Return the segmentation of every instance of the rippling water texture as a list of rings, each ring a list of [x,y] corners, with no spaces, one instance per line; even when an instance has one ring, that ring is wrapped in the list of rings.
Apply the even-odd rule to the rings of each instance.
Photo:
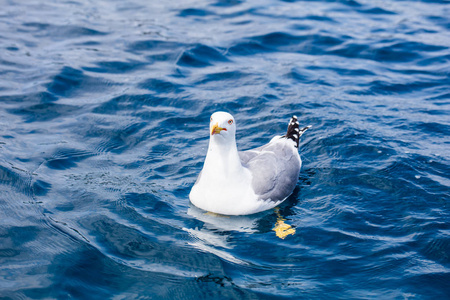
[[[0,11],[0,299],[110,299],[450,299],[450,166],[450,4],[438,1],[278,1],[274,0],[90,1],[27,1],[5,0]],[[238,124],[238,148],[243,150],[266,143],[273,135],[284,133],[290,116],[296,113],[302,125],[313,125],[300,142],[300,152],[304,163],[294,195],[276,209],[252,216],[224,217],[208,214],[191,206],[187,196],[202,166],[208,141],[209,114],[218,110],[233,112]],[[273,229],[280,224],[290,228],[282,240]]]

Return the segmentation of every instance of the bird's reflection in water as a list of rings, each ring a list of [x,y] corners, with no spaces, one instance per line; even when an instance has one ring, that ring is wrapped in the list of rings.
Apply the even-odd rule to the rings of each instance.
[[[209,230],[214,232],[218,232],[235,231],[242,232],[253,233],[257,231],[257,226],[258,220],[262,217],[268,213],[261,213],[253,215],[233,216],[223,215],[215,213],[210,212],[206,212],[198,208],[191,204],[189,208],[187,213],[191,216],[200,221],[203,222],[202,230]]]
[[[235,256],[231,250],[236,246],[233,237],[237,232],[247,234],[266,234],[271,232],[278,238],[283,239],[296,233],[296,229],[290,224],[286,223],[288,217],[295,214],[293,208],[299,203],[299,188],[296,188],[291,196],[282,203],[279,207],[256,214],[239,216],[228,216],[204,211],[191,204],[186,213],[195,219],[197,224],[189,228],[183,228],[190,234],[193,239],[189,244],[202,251],[212,253],[228,261],[242,265],[249,265],[250,263]]]
[[[214,254],[230,262],[241,265],[248,265],[249,263],[233,255],[229,250],[234,248],[235,246],[230,240],[232,235],[231,232],[256,233],[256,223],[257,219],[246,216],[227,216],[203,211],[191,204],[187,212],[189,215],[200,221],[199,226],[195,226],[195,228],[184,228],[194,239],[188,243],[201,251]]]
[[[199,222],[197,226],[183,229],[188,232],[193,239],[188,243],[192,246],[202,251],[214,254],[230,262],[241,265],[249,265],[250,263],[235,256],[231,250],[236,246],[233,240],[233,232],[237,232],[247,234],[260,234],[264,233],[275,232],[275,236],[281,239],[285,239],[286,237],[295,233],[295,229],[290,225],[285,222],[290,210],[276,208],[258,214],[242,216],[227,216],[204,211],[191,204],[187,212],[191,216]]]

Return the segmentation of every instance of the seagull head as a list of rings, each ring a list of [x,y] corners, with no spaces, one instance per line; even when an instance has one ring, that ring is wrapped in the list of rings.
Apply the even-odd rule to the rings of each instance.
[[[210,122],[210,138],[219,141],[235,141],[236,126],[235,121],[232,115],[228,113],[224,112],[216,112],[211,115]]]

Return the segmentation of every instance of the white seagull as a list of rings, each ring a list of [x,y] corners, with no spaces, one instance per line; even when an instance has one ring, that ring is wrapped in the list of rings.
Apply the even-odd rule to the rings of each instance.
[[[235,138],[236,130],[236,122],[231,114],[224,112],[215,112],[210,119],[210,138],[208,150],[203,168],[189,195],[190,201],[197,207],[210,212],[226,215],[246,215],[256,213],[273,208],[285,200],[293,191],[297,183],[302,162],[298,152],[299,138],[310,126],[300,129],[296,116],[293,116],[289,123],[286,135],[274,137],[269,143],[260,147],[245,151],[238,151]]]

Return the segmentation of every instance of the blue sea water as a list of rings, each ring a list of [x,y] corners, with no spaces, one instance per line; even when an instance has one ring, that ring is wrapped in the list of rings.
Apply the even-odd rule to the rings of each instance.
[[[0,299],[450,299],[450,2],[442,1],[343,0],[291,1],[264,0],[96,1],[82,0],[38,1],[1,1],[0,23]],[[292,196],[276,209],[250,216],[227,217],[208,214],[192,206],[187,196],[202,166],[208,142],[209,115],[218,109],[232,113],[237,121],[238,149],[243,150],[262,145],[273,136],[284,133],[290,116],[296,114],[301,124],[314,126],[301,139],[300,148],[303,164],[298,184]],[[281,238],[274,229],[282,223],[287,229]]]

